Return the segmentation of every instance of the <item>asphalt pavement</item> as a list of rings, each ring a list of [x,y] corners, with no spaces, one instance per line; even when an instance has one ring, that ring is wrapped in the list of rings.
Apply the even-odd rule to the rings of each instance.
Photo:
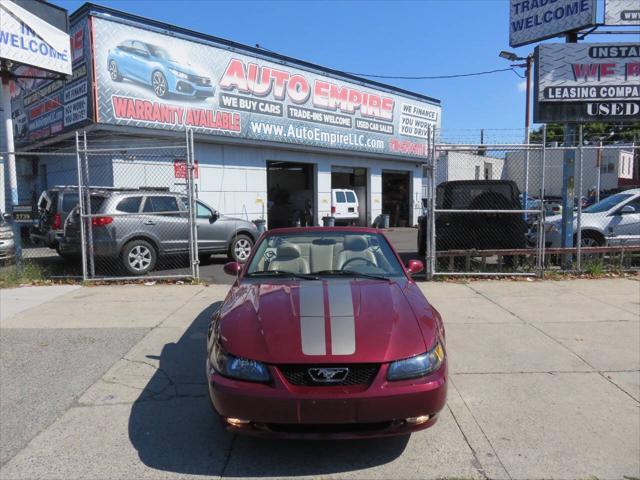
[[[601,479],[640,478],[640,280],[630,279],[555,281],[479,281],[466,284],[435,282],[421,284],[423,291],[444,316],[450,369],[448,404],[435,427],[411,436],[384,440],[329,442],[266,441],[224,433],[207,400],[204,361],[207,323],[226,293],[228,286],[144,285],[85,287],[48,294],[47,300],[21,309],[10,305],[31,294],[2,291],[2,307],[13,311],[0,320],[1,361],[0,394],[0,479],[198,478],[204,476],[246,478],[417,478]]]

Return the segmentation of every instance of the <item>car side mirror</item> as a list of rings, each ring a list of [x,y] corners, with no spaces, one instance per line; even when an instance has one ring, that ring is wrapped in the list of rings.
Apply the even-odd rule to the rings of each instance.
[[[624,205],[620,211],[620,214],[632,214],[637,213],[635,208],[631,205]]]
[[[420,272],[424,270],[424,265],[422,261],[416,259],[408,260],[407,269],[411,275],[415,274]]]
[[[210,215],[209,220],[210,224],[212,224],[216,222],[219,218],[220,216],[219,212],[215,211]]]
[[[238,276],[242,269],[242,265],[237,262],[229,262],[225,264],[223,268],[224,272],[230,275],[234,276]]]

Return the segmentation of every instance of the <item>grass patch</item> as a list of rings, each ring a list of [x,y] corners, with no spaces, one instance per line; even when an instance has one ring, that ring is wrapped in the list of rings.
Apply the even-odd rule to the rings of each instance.
[[[23,261],[20,268],[15,265],[8,266],[0,269],[0,288],[11,288],[26,284],[38,284],[46,281],[46,272],[42,267],[34,263],[26,261]]]
[[[590,262],[585,266],[584,271],[589,275],[598,277],[603,275],[605,273],[605,269],[602,263],[603,262]]]

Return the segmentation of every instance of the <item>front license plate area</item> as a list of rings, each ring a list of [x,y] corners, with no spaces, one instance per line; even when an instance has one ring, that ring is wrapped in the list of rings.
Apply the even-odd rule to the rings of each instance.
[[[300,415],[302,423],[314,424],[333,423],[348,423],[356,421],[356,413],[355,402],[346,400],[341,400],[327,399],[325,400],[302,400],[300,404]]]

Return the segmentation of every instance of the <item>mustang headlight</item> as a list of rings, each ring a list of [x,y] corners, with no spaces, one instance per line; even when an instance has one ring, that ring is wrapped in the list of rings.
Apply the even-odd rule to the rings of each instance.
[[[263,363],[253,360],[234,356],[224,352],[220,345],[216,342],[212,350],[210,357],[211,366],[220,374],[227,377],[243,380],[257,382],[268,382],[271,378],[268,369]]]
[[[187,74],[176,69],[170,68],[169,70],[176,76],[179,78],[184,79],[188,79],[188,75]]]
[[[425,376],[437,370],[440,366],[444,358],[444,350],[440,342],[441,341],[437,341],[435,346],[429,351],[423,354],[409,358],[392,362],[389,366],[387,377],[388,380],[401,380],[415,378]]]

